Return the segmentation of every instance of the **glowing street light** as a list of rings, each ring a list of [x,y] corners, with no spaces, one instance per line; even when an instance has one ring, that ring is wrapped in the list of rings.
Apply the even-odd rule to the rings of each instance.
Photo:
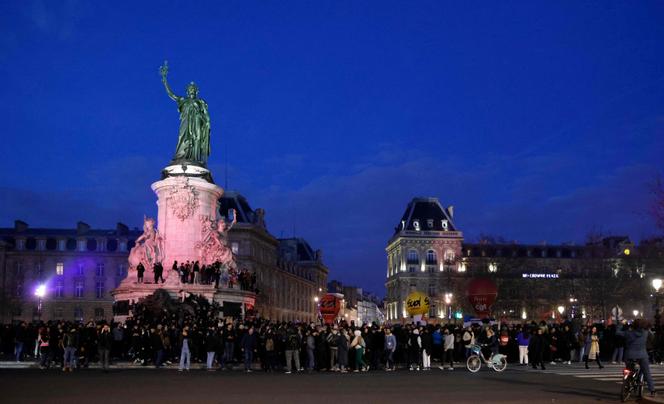
[[[314,296],[314,301],[317,303],[319,300],[320,299],[316,296],[315,298]]]
[[[46,285],[42,284],[35,289],[34,295],[41,299],[42,298],[45,296],[46,292]]]
[[[524,310],[521,315],[521,318],[524,320],[528,319],[527,318],[527,314],[525,310]]]
[[[639,313],[639,310],[633,310],[633,315],[635,318],[638,317]]]
[[[560,315],[562,316],[565,310],[565,307],[561,305],[562,306],[558,306],[557,309]]]
[[[656,292],[659,292],[660,288],[661,288],[663,283],[662,279],[658,278],[656,278],[652,280],[652,285]]]
[[[40,321],[41,320],[42,308],[43,301],[42,300],[43,298],[46,294],[46,285],[44,284],[39,284],[35,290],[34,294],[38,299],[38,306],[37,308]]]

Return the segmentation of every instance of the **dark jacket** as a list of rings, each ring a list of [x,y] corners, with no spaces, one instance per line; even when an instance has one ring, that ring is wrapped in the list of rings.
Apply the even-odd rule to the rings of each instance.
[[[247,333],[242,337],[242,339],[240,345],[243,350],[248,351],[252,351],[256,349],[257,345],[257,340],[255,332],[251,334]]]
[[[616,335],[624,336],[625,342],[625,350],[624,355],[625,359],[647,359],[648,357],[646,346],[649,333],[647,330],[637,329],[639,330],[625,330],[621,329],[616,331]]]
[[[97,344],[98,342],[98,349],[101,350],[110,350],[112,346],[113,341],[113,337],[110,331],[108,332],[101,332],[98,337]]]

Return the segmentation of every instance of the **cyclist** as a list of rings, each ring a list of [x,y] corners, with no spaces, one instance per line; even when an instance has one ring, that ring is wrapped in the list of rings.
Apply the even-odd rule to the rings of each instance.
[[[616,330],[616,335],[624,336],[625,340],[625,351],[624,356],[626,361],[633,360],[637,362],[647,382],[647,386],[651,396],[656,394],[649,365],[648,354],[646,348],[646,342],[648,338],[649,330],[649,323],[640,319],[634,321],[629,329],[626,323],[624,323],[622,329]]]

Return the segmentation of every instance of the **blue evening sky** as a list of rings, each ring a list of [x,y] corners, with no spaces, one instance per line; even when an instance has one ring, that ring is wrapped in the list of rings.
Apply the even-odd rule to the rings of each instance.
[[[164,93],[157,70],[164,59],[169,59],[171,85],[178,94],[194,79],[209,105],[212,125],[211,168],[218,184],[224,186],[227,165],[229,188],[245,194],[254,208],[265,207],[269,230],[277,237],[294,235],[306,238],[314,248],[322,248],[331,277],[383,294],[385,247],[408,201],[415,196],[435,196],[455,208],[455,222],[470,242],[485,233],[523,242],[582,242],[589,232],[628,236],[636,241],[657,233],[649,213],[649,185],[664,169],[664,1],[460,2],[428,1],[213,1],[58,1],[14,0],[0,3],[0,104],[3,112],[0,157],[0,226],[9,228],[18,217],[35,227],[73,227],[79,219],[97,227],[114,227],[118,221],[139,227],[144,213],[156,214],[155,198],[149,187],[172,156],[177,139],[178,115],[175,104]]]

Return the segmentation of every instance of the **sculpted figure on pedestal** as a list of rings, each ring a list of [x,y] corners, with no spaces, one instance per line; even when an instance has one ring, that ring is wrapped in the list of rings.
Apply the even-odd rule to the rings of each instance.
[[[155,263],[163,261],[164,257],[163,239],[159,234],[155,226],[155,219],[144,217],[143,233],[136,241],[136,245],[131,249],[128,260],[131,269],[135,269],[141,262],[145,268],[152,268]]]
[[[164,86],[169,97],[177,103],[180,114],[180,124],[179,135],[175,154],[173,160],[174,163],[197,163],[205,168],[210,153],[210,120],[207,103],[202,99],[198,98],[198,88],[193,81],[187,86],[185,97],[175,95],[172,91],[167,81],[168,67],[166,60],[160,68],[160,72]]]
[[[205,265],[210,265],[216,262],[219,262],[224,265],[226,269],[235,268],[235,263],[232,251],[228,244],[227,237],[227,233],[236,222],[236,211],[233,209],[233,217],[230,222],[226,222],[223,218],[218,220],[213,219],[207,216],[200,216],[200,220],[202,225],[201,230],[201,240],[196,246],[199,253],[199,261]]]

